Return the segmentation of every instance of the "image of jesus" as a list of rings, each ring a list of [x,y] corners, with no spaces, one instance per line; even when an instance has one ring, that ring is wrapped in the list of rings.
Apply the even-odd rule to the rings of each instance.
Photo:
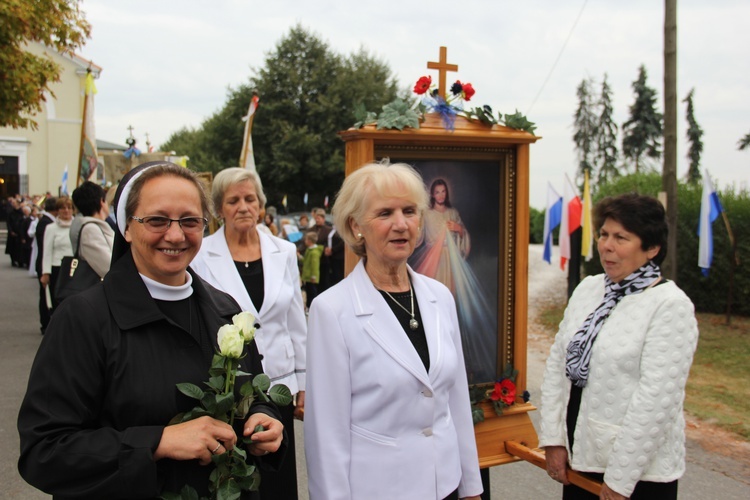
[[[440,178],[434,181],[430,188],[430,205],[424,216],[422,237],[427,250],[415,271],[438,280],[449,288],[455,296],[456,291],[451,262],[451,255],[459,256],[465,260],[471,249],[470,236],[461,220],[458,210],[451,205],[450,198],[446,181]]]
[[[450,289],[456,300],[468,374],[471,382],[485,382],[495,380],[496,326],[491,309],[486,299],[487,295],[483,290],[470,265],[466,260],[471,250],[471,241],[469,232],[461,219],[459,212],[451,203],[448,182],[442,178],[437,178],[430,185],[430,201],[428,210],[424,214],[421,234],[417,244],[417,248],[410,260],[410,264],[415,271],[439,281]]]

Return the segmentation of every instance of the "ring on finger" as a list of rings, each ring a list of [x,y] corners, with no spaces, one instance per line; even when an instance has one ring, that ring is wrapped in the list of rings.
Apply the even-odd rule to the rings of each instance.
[[[216,448],[211,451],[212,454],[215,454],[219,449],[222,445],[222,444],[223,443],[219,442],[216,447]]]

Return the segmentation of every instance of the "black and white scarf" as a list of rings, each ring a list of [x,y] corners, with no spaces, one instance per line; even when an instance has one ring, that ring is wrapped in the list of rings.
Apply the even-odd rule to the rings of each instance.
[[[605,294],[601,303],[586,319],[580,329],[576,332],[568,346],[566,358],[566,375],[577,386],[582,388],[586,386],[589,374],[589,366],[593,344],[600,330],[612,311],[623,297],[640,293],[655,283],[661,276],[660,269],[658,265],[650,261],[618,283],[614,283],[609,277],[605,275]]]

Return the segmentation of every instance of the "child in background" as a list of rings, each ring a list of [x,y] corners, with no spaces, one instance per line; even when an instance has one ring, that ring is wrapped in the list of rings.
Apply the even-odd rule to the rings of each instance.
[[[318,294],[318,284],[320,281],[320,262],[321,256],[324,250],[323,246],[317,244],[317,232],[313,231],[308,231],[304,236],[303,240],[306,248],[303,259],[301,278],[306,294],[306,309],[309,309],[312,301]]]

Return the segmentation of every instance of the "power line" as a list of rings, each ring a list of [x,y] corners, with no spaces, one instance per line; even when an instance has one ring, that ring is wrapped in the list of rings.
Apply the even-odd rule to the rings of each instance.
[[[528,109],[526,115],[528,116],[544,89],[556,67],[577,25],[588,2],[588,0],[584,0],[584,2],[557,56],[553,64],[540,89]]]

